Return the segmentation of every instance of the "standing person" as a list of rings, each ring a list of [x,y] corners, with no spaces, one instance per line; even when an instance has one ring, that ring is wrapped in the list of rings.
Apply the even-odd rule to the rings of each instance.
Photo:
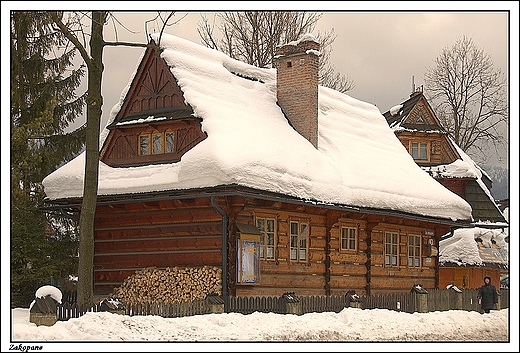
[[[481,301],[481,308],[485,313],[489,313],[491,309],[493,309],[495,304],[498,303],[498,293],[495,286],[491,284],[491,277],[486,275],[484,278],[484,285],[479,288],[477,296]]]

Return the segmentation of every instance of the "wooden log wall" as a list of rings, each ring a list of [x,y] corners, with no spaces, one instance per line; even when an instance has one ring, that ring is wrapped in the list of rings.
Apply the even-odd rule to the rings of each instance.
[[[209,198],[183,200],[167,200],[150,202],[117,204],[101,206],[97,208],[95,223],[94,289],[96,295],[109,293],[137,270],[148,267],[156,267],[160,268],[179,267],[222,266],[222,218],[212,207]]]
[[[379,223],[371,232],[371,240],[372,244],[371,249],[370,286],[370,294],[373,295],[403,291],[411,289],[414,284],[420,284],[425,288],[436,288],[437,284],[437,255],[431,256],[429,249],[438,247],[438,237],[449,229],[443,227],[433,231],[432,225],[424,224],[418,221],[416,226],[406,226],[400,223],[384,223]],[[399,233],[398,242],[398,266],[385,266],[385,233],[388,231]],[[421,263],[419,267],[408,267],[408,235],[421,235]],[[431,238],[433,244],[429,244]]]
[[[436,288],[438,281],[436,256],[429,253],[432,246],[437,247],[439,237],[449,231],[449,227],[403,218],[364,214],[359,212],[332,210],[312,205],[304,205],[234,196],[217,198],[217,203],[228,214],[228,283],[229,295],[235,296],[246,295],[279,296],[288,291],[301,295],[343,295],[352,288],[359,294],[381,294],[407,290],[418,283],[427,288]],[[95,224],[95,253],[94,262],[95,294],[109,293],[137,270],[144,268],[222,266],[222,216],[212,207],[210,198],[156,201],[107,205],[98,207]],[[260,260],[260,282],[256,284],[236,284],[236,265],[237,223],[254,225],[258,217],[275,219],[275,258]],[[290,221],[308,224],[307,260],[300,262],[290,260]],[[385,267],[384,262],[384,245],[385,233],[388,229],[399,233],[399,266]],[[421,235],[421,267],[408,267],[408,234]],[[357,228],[357,249],[347,250],[341,249],[341,227]]]
[[[446,288],[446,286],[452,283],[461,289],[476,289],[480,287],[484,284],[483,280],[485,276],[491,276],[491,282],[498,290],[500,287],[500,276],[501,270],[498,268],[471,266],[441,266],[439,269],[439,288],[441,289]]]
[[[350,212],[331,211],[312,206],[293,205],[279,202],[275,202],[246,200],[242,205],[238,201],[234,206],[240,210],[235,212],[231,222],[254,224],[256,217],[276,219],[276,244],[275,259],[261,259],[260,284],[250,285],[237,284],[233,279],[236,267],[232,266],[230,286],[230,295],[280,295],[288,291],[292,291],[299,295],[343,295],[352,288],[359,294],[380,294],[406,291],[411,289],[414,284],[420,284],[425,288],[436,288],[437,282],[436,255],[430,255],[430,249],[438,246],[438,240],[441,235],[449,231],[449,227],[413,220],[408,220],[396,217],[386,217]],[[310,226],[308,253],[308,261],[301,263],[291,261],[289,257],[290,241],[289,225],[291,220],[307,221]],[[384,267],[384,235],[386,230],[397,231],[399,235],[399,265],[395,267]],[[421,267],[408,267],[408,234],[421,235]],[[341,250],[341,227],[355,227],[358,231],[357,246],[356,250]],[[230,239],[230,244],[234,243],[236,239]],[[428,244],[431,238],[434,244]]]

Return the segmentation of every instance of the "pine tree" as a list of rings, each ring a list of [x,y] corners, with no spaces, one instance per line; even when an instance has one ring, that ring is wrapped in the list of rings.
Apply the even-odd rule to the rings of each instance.
[[[11,23],[11,272],[12,306],[27,306],[34,297],[34,293],[39,286],[48,283],[50,276],[61,277],[76,273],[77,243],[73,222],[43,212],[41,208],[44,195],[41,185],[42,179],[59,166],[77,155],[84,146],[85,130],[84,126],[70,133],[64,133],[65,129],[81,114],[85,103],[84,95],[78,97],[75,93],[85,73],[83,66],[73,69],[75,50],[60,32],[53,30],[48,12],[30,12],[12,11],[10,19]]]

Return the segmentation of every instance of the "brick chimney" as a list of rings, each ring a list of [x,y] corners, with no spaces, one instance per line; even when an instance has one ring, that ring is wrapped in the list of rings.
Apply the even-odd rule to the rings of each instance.
[[[311,34],[306,34],[299,40],[282,46],[277,49],[274,63],[277,70],[277,99],[279,105],[289,121],[293,128],[313,144],[316,149],[318,146],[318,70],[320,50],[320,45]]]

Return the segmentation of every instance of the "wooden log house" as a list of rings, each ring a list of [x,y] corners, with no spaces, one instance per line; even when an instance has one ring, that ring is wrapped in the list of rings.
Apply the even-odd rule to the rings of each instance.
[[[478,166],[448,135],[419,87],[412,93],[408,99],[383,114],[391,128],[418,165],[440,183],[467,201],[472,207],[472,213],[473,221],[470,225],[477,235],[481,229],[489,229],[489,233],[508,228],[508,223],[491,194],[492,182],[487,173]],[[476,238],[473,247],[479,252],[483,262],[479,265],[464,263],[460,263],[457,259],[440,261],[439,266],[439,287],[444,288],[450,284],[454,284],[460,288],[477,288],[482,285],[484,276],[489,275],[497,286],[502,275],[508,274],[507,251],[494,244],[490,247],[486,247]],[[442,237],[441,241],[447,243],[451,242],[450,233]]]
[[[443,187],[438,189],[439,199],[424,201],[430,193],[407,197],[410,202],[397,202],[403,196],[390,190],[391,183],[415,185],[415,180],[393,180],[393,172],[387,174],[377,166],[351,166],[367,173],[383,191],[352,191],[361,201],[349,201],[342,179],[333,179],[319,187],[332,196],[321,197],[319,192],[305,194],[310,178],[292,179],[292,166],[262,164],[262,160],[250,164],[251,168],[283,169],[277,177],[236,169],[225,180],[223,162],[208,158],[215,148],[207,148],[193,157],[220,133],[240,128],[216,130],[227,114],[214,118],[209,108],[210,96],[202,101],[209,106],[203,106],[185,73],[202,58],[216,58],[222,62],[202,63],[193,80],[217,67],[207,75],[216,78],[222,70],[231,88],[247,92],[234,96],[239,101],[246,93],[251,95],[237,106],[235,114],[246,119],[255,106],[245,106],[249,100],[271,97],[262,109],[277,111],[284,126],[272,128],[289,131],[299,149],[293,150],[290,142],[266,138],[266,144],[295,155],[304,150],[311,157],[327,148],[326,107],[318,98],[318,90],[330,108],[340,101],[354,99],[317,86],[318,44],[311,37],[280,47],[275,61],[276,69],[259,69],[237,62],[207,49],[165,34],[161,46],[150,43],[122,100],[106,128],[100,156],[100,182],[95,221],[94,288],[97,295],[109,293],[137,270],[152,266],[160,268],[216,266],[222,268],[222,294],[231,296],[250,295],[279,295],[289,291],[301,295],[324,295],[343,294],[352,289],[361,294],[375,294],[409,290],[415,282],[434,289],[438,282],[437,257],[438,241],[443,234],[471,220],[469,205]],[[44,183],[50,207],[81,213],[81,158],[71,162],[47,177]],[[378,111],[354,100],[353,109],[374,113],[376,127],[393,143],[399,156],[406,154]],[[419,170],[420,190],[438,187],[437,183]],[[405,157],[400,168],[418,168]],[[256,130],[272,121],[267,113]],[[317,173],[318,165],[307,166],[304,172]],[[254,137],[241,140],[241,133],[235,133],[234,138],[245,144]],[[236,159],[241,160],[256,152],[252,148]],[[230,159],[247,147],[241,146],[228,155]],[[415,175],[416,169],[408,169],[401,175]],[[364,138],[349,139],[364,146]],[[183,60],[186,53],[199,56]],[[207,84],[198,87],[211,93]],[[218,162],[219,172],[210,171]],[[384,146],[380,154],[394,147]]]

